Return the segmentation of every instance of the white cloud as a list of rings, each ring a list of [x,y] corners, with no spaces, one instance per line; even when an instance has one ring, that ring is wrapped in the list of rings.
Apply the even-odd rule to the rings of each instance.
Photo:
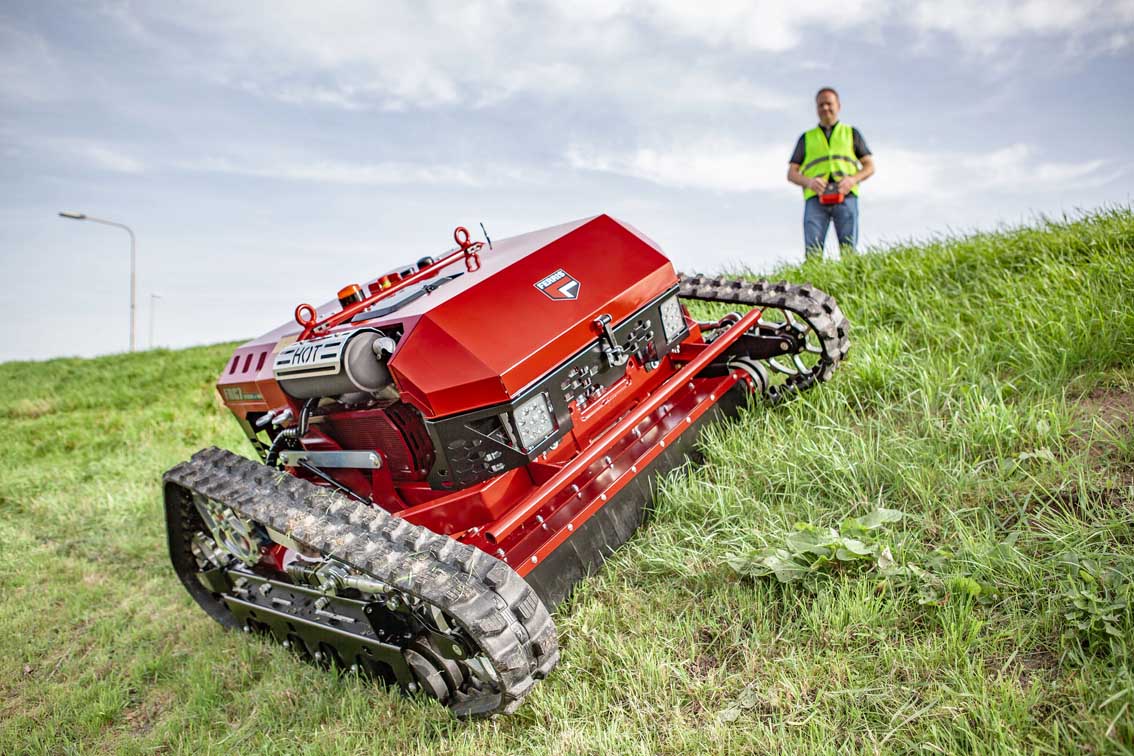
[[[689,37],[712,46],[725,46],[745,50],[780,52],[796,48],[801,44],[805,31],[816,30],[828,32],[869,25],[887,11],[889,3],[883,0],[810,0],[804,3],[791,3],[780,0],[717,0],[711,4],[690,2],[686,0],[648,0],[637,5],[637,16],[660,30],[672,35]]]
[[[1029,33],[1049,33],[1076,28],[1095,15],[1104,3],[1079,1],[1072,4],[1061,0],[1018,0],[1014,2],[989,3],[972,0],[956,0],[946,3],[923,0],[916,4],[912,16],[913,26],[921,29],[950,32],[961,37],[980,38],[1004,38]]]
[[[999,0],[993,4],[985,0],[951,0],[947,3],[936,0],[916,0],[907,21],[915,30],[947,33],[967,45],[990,53],[999,43],[1027,36],[1049,36],[1074,37],[1094,33],[1113,38],[1113,33],[1134,22],[1134,4],[1127,0],[1077,0],[1071,3],[1064,0]]]
[[[798,103],[767,84],[755,85],[733,70],[734,59],[707,55],[718,47],[776,52],[796,46],[803,28],[837,28],[857,24],[855,11],[867,0],[815,0],[804,8],[787,8],[776,2],[734,3],[693,8],[684,3],[655,0],[612,0],[608,3],[534,5],[506,0],[454,4],[435,1],[340,2],[324,6],[301,2],[224,2],[199,0],[156,13],[141,5],[125,27],[134,39],[161,39],[160,29],[177,28],[194,36],[193,56],[183,51],[184,65],[230,86],[290,103],[389,110],[492,106],[519,96],[561,100],[600,99],[629,103],[652,112],[727,105],[759,110],[780,110]],[[829,14],[836,5],[846,11],[848,1],[851,13]]]
[[[177,171],[224,174],[269,179],[364,186],[451,185],[466,187],[509,186],[536,184],[550,180],[546,170],[537,166],[523,166],[496,161],[486,164],[391,161],[362,162],[328,159],[317,155],[280,152],[272,154],[251,149],[228,149],[225,154],[173,161],[163,166]]]
[[[49,154],[62,157],[64,163],[78,163],[96,170],[127,174],[140,174],[146,172],[149,167],[146,162],[116,144],[78,138],[27,137],[16,134],[3,134],[15,147],[41,154]]]
[[[166,171],[223,174],[261,178],[334,184],[384,186],[423,184],[445,184],[465,186],[481,186],[491,183],[529,181],[541,175],[538,171],[526,170],[497,163],[478,167],[455,164],[434,164],[408,161],[348,162],[307,154],[272,153],[247,147],[226,149],[228,154],[241,157],[210,155],[197,158],[142,158],[114,144],[90,140],[67,138],[22,138],[10,132],[0,131],[0,137],[12,154],[27,150],[42,154],[62,155],[66,162],[77,162],[96,170],[127,174],[140,174],[150,171]]]
[[[337,184],[380,186],[390,186],[414,184],[448,184],[478,187],[483,181],[476,172],[466,167],[440,164],[432,165],[403,162],[353,163],[317,159],[311,160],[253,161],[211,157],[198,160],[177,162],[174,167],[187,171],[236,175],[262,178]]]
[[[568,101],[606,99],[652,113],[728,105],[776,111],[797,105],[796,99],[778,92],[773,81],[753,87],[761,69],[736,56],[783,53],[810,48],[822,51],[844,36],[866,44],[882,44],[877,31],[886,26],[885,44],[915,48],[924,35],[940,34],[959,40],[963,47],[985,55],[1009,42],[1037,35],[1078,40],[1075,51],[1109,55],[1131,46],[1134,4],[1131,0],[950,0],[810,0],[804,4],[773,0],[715,0],[709,4],[679,0],[594,0],[539,4],[510,0],[472,0],[457,4],[436,0],[344,0],[324,5],[295,0],[189,0],[177,5],[111,3],[98,12],[100,20],[110,19],[126,36],[183,75],[202,76],[238,89],[285,102],[355,110],[391,110],[488,107],[522,96]],[[35,33],[0,25],[0,98],[56,99],[68,80],[54,53]]]
[[[971,193],[997,193],[1016,194],[1089,188],[1112,182],[1125,173],[1123,166],[1104,169],[1105,161],[1062,162],[1039,159],[1030,145],[1015,144],[985,152],[927,152],[897,148],[888,149],[878,161],[878,173],[863,189],[879,199],[946,198]],[[726,140],[706,140],[700,142],[632,150],[628,152],[595,150],[574,145],[564,157],[574,169],[622,175],[673,188],[691,188],[722,192],[782,191],[788,188],[786,181],[787,155],[782,147],[751,147]]]
[[[1110,166],[1102,159],[1071,162],[1044,160],[1033,146],[1017,143],[986,152],[965,153],[957,152],[926,152],[899,148],[890,150],[880,158],[877,177],[870,180],[869,189],[872,194],[885,199],[902,199],[919,196],[946,198],[971,193],[989,193],[1027,195],[1031,193],[1084,189],[1103,185],[1118,179],[1126,170],[1126,166]]]
[[[526,92],[537,91],[543,86],[547,85],[549,90],[562,92],[577,91],[586,86],[586,73],[580,66],[566,62],[548,62],[500,72],[497,76],[489,77],[482,83],[479,93],[471,104],[477,108],[491,106]]]
[[[72,146],[73,153],[96,167],[114,172],[132,174],[144,173],[146,166],[143,162],[112,147],[96,143],[85,143],[79,142]]]
[[[788,95],[755,83],[743,77],[715,74],[695,70],[682,72],[660,79],[667,82],[665,98],[678,108],[725,106],[735,106],[754,110],[783,112],[787,111],[808,112],[813,106],[808,93],[802,96]]]
[[[69,93],[63,69],[48,43],[42,36],[4,24],[0,24],[0,101],[15,101],[48,102],[67,97]]]
[[[701,189],[722,192],[739,192],[783,188],[787,167],[787,155],[783,147],[750,149],[729,140],[708,140],[694,144],[678,145],[662,148],[641,148],[631,151],[604,151],[575,146],[569,149],[565,157],[568,164],[575,169],[623,175],[670,187]]]
[[[297,0],[253,1],[192,0],[157,12],[141,5],[130,8],[136,15],[119,20],[134,38],[161,37],[139,29],[181,28],[206,50],[194,50],[192,65],[229,84],[289,102],[394,110],[410,108],[483,107],[520,95],[551,97],[599,96],[692,106],[710,101],[784,104],[785,97],[763,90],[753,99],[730,65],[736,53],[781,53],[815,45],[824,50],[841,35],[874,40],[881,25],[893,28],[885,43],[915,47],[917,33],[942,33],[983,54],[1006,41],[1037,35],[1077,38],[1094,33],[1098,42],[1081,48],[1100,53],[1125,46],[1134,10],[1131,0],[997,0],[811,0],[802,4],[777,0],[717,0],[708,4],[683,0],[592,0],[567,4],[534,4],[511,0],[487,0],[454,4],[436,0],[351,0],[321,5]]]

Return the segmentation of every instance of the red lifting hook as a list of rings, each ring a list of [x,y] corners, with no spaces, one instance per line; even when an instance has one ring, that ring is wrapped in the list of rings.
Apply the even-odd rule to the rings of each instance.
[[[464,226],[458,226],[454,231],[454,239],[457,244],[464,253],[467,272],[473,272],[479,269],[480,265],[478,250],[484,245],[480,242],[472,242],[470,233]]]
[[[312,305],[304,303],[297,306],[295,310],[295,318],[298,324],[306,329],[313,328],[317,320],[317,313],[315,309]]]

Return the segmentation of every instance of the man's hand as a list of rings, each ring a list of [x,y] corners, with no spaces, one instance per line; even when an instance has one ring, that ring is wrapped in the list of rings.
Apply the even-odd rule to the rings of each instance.
[[[839,192],[845,195],[850,194],[852,188],[856,185],[857,181],[854,176],[845,176],[839,181],[838,186]]]
[[[827,182],[825,179],[816,177],[811,179],[806,187],[819,194],[821,194],[826,190]]]

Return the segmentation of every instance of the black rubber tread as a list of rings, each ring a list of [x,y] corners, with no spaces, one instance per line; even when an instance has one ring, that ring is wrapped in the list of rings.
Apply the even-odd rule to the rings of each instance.
[[[725,277],[681,276],[678,296],[685,299],[746,305],[752,307],[770,307],[790,311],[806,319],[819,337],[822,352],[816,364],[809,373],[787,378],[784,383],[769,389],[768,398],[773,401],[787,399],[804,390],[812,388],[816,383],[829,380],[837,366],[847,356],[849,349],[849,322],[832,296],[809,284],[792,284],[786,281],[770,282],[763,279],[755,281]]]
[[[209,615],[224,627],[238,630],[240,624],[224,603],[197,579],[196,568],[197,563],[192,550],[193,534],[207,530],[199,513],[192,503],[190,492],[175,484],[165,483],[164,488],[164,503],[168,549],[175,573],[188,592]]]
[[[537,680],[546,676],[559,661],[556,629],[547,608],[527,583],[503,562],[475,548],[394,517],[380,508],[359,504],[330,489],[316,485],[213,446],[166,472],[164,482],[192,491],[224,504],[243,516],[263,524],[399,590],[434,605],[454,619],[491,662],[500,678],[500,690],[486,693],[472,689],[450,706],[457,716],[483,716],[514,711]]]

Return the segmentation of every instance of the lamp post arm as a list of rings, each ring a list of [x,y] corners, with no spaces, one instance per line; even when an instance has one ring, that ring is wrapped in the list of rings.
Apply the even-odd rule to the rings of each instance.
[[[95,217],[89,215],[85,215],[80,219],[120,228],[121,228],[127,231],[133,240],[134,237],[134,232],[130,227],[124,224]]]

